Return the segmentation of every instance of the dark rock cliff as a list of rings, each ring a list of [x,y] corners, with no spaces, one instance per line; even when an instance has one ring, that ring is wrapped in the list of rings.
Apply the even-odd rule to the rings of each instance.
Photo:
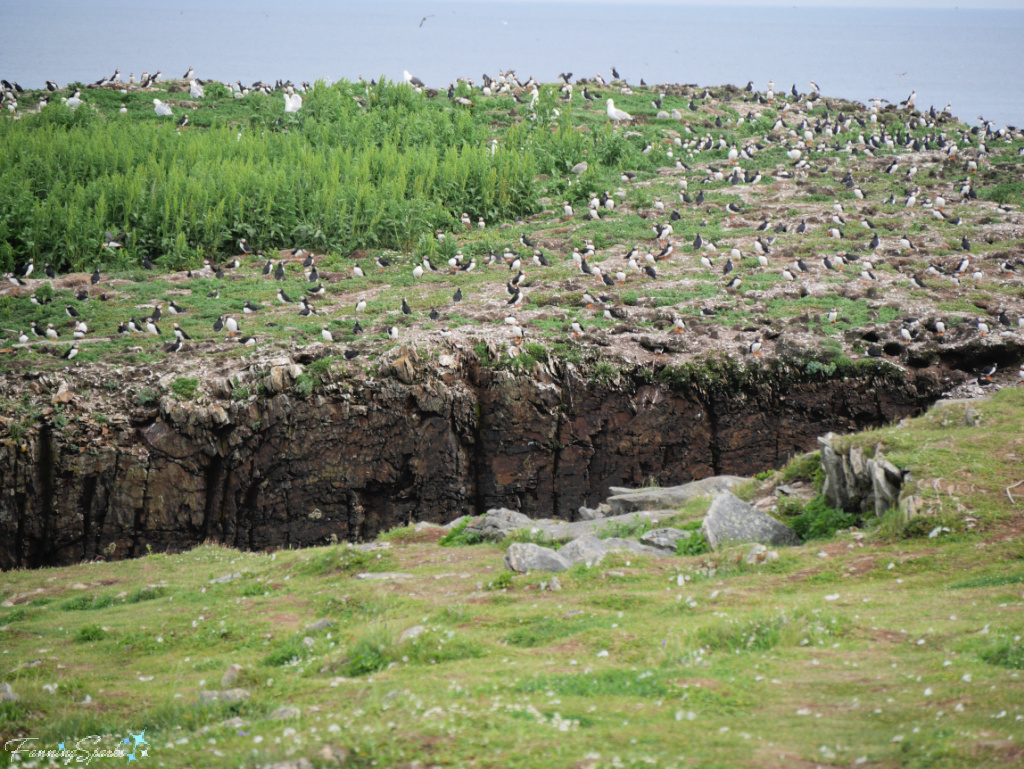
[[[290,381],[302,369],[292,363],[259,371],[261,394],[244,399],[208,397],[184,403],[169,396],[101,418],[87,402],[83,382],[37,385],[51,404],[17,440],[10,434],[0,447],[0,567],[31,567],[183,549],[208,540],[250,549],[311,545],[370,537],[389,527],[422,520],[440,522],[502,505],[531,515],[570,518],[579,506],[597,504],[611,485],[672,484],[720,473],[747,474],[782,464],[792,453],[814,448],[816,436],[879,425],[916,412],[939,396],[936,378],[928,375],[906,380],[876,370],[834,379],[799,377],[778,369],[688,370],[655,377],[648,371],[619,372],[601,382],[571,366],[538,365],[531,376],[482,367],[475,360],[441,356],[440,361],[400,358],[380,376],[336,379],[303,398]]]

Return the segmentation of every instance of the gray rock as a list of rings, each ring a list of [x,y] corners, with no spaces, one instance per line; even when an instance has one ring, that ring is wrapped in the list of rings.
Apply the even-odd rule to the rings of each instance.
[[[221,722],[221,726],[229,728],[236,729],[240,728],[246,725],[246,721],[240,717],[235,717]]]
[[[249,693],[247,690],[239,688],[234,688],[230,689],[224,690],[219,693],[221,702],[230,703],[240,702],[249,698]]]
[[[591,535],[586,535],[575,539],[560,549],[559,554],[573,564],[582,562],[589,566],[593,566],[600,562],[608,551],[603,540]]]
[[[335,626],[335,622],[327,618],[323,618],[307,626],[307,630],[311,632],[318,632],[330,629]]]
[[[535,522],[524,514],[504,508],[491,509],[483,516],[475,520],[466,527],[465,532],[472,532],[485,539],[500,540],[520,529],[530,529],[535,527]]]
[[[849,499],[846,490],[847,486],[842,458],[836,453],[831,444],[831,434],[821,437],[817,440],[821,446],[821,457],[822,466],[825,476],[822,491],[830,506],[839,509],[846,509]]]
[[[760,543],[770,545],[800,545],[800,539],[790,528],[750,506],[729,492],[723,492],[714,499],[703,522],[702,530],[711,547],[716,550],[733,544],[748,543]]]
[[[578,508],[576,520],[579,521],[591,521],[601,517],[598,510],[586,507],[585,505]]]
[[[608,552],[627,551],[640,555],[645,555],[655,557],[664,557],[667,555],[663,550],[643,544],[636,540],[617,538],[607,538],[602,540]]]
[[[590,566],[598,564],[607,553],[624,551],[657,557],[663,557],[667,554],[662,550],[644,545],[637,541],[618,538],[612,538],[602,539],[592,535],[585,535],[574,540],[564,546],[559,550],[559,554],[573,564],[583,562]]]
[[[654,510],[677,509],[693,499],[718,493],[748,479],[733,476],[714,476],[674,487],[655,489],[645,489],[609,497],[606,501],[613,516],[643,510]]]
[[[230,688],[237,682],[239,675],[244,668],[238,664],[230,664],[222,677],[221,686],[226,689]]]
[[[225,575],[221,577],[209,580],[209,584],[221,584],[228,583],[241,578],[241,573],[232,573],[234,574]]]
[[[423,521],[416,523],[413,527],[414,532],[420,532],[429,530],[443,528],[437,524],[430,522]]]
[[[0,683],[0,702],[13,702],[18,700],[19,696],[8,683]]]
[[[530,571],[550,571],[554,572],[563,571],[569,568],[570,564],[568,560],[552,549],[539,546],[532,543],[513,543],[507,550],[504,560],[505,565],[509,570],[519,573],[524,573]]]
[[[218,702],[220,698],[220,691],[205,690],[200,692],[199,701],[200,705],[209,705]]]
[[[271,713],[268,717],[274,720],[282,720],[298,718],[302,714],[298,707],[284,706],[278,708]]]
[[[692,532],[675,528],[662,528],[649,531],[640,537],[640,542],[649,546],[674,554],[676,552],[678,540],[688,539]]]
[[[656,114],[656,119],[670,119],[670,113],[662,110]]]
[[[399,644],[409,640],[413,640],[423,634],[427,629],[421,625],[415,625],[402,632],[399,639]]]
[[[872,483],[872,494],[874,502],[874,511],[877,516],[881,516],[889,509],[898,504],[902,485],[902,473],[893,465],[884,459],[868,460],[868,466]]]
[[[442,528],[450,531],[464,521],[471,519],[473,516],[464,515],[456,518],[448,523],[443,525]]]

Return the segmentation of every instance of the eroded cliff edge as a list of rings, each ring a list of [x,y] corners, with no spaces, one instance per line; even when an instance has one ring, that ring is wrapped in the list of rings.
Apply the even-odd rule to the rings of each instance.
[[[609,485],[672,484],[720,473],[747,474],[782,464],[794,453],[812,448],[818,435],[877,426],[917,412],[939,397],[945,378],[930,370],[910,374],[873,360],[825,374],[775,360],[761,364],[714,360],[698,366],[620,369],[547,360],[519,372],[484,365],[473,351],[397,348],[372,372],[355,366],[326,372],[312,389],[299,387],[308,355],[250,360],[238,371],[239,361],[212,362],[196,395],[183,401],[173,396],[173,372],[120,371],[121,383],[95,367],[22,380],[21,404],[38,409],[22,419],[7,418],[0,454],[0,567],[32,567],[184,549],[207,540],[252,549],[312,545],[371,537],[381,530],[419,520],[442,522],[502,505],[535,516],[571,518],[578,507],[602,499]]]

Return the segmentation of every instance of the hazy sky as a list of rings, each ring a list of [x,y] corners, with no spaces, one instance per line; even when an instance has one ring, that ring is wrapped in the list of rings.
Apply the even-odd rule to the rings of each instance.
[[[712,0],[560,0],[564,2],[572,2],[582,4],[591,4],[595,2],[624,5],[639,3],[643,4],[741,6],[808,7],[879,7],[895,8],[900,7],[917,8],[955,8],[963,10],[982,9],[1011,9],[1024,10],[1024,0]],[[509,0],[453,0],[457,2],[508,2]],[[520,3],[549,2],[549,0],[510,0]],[[424,9],[429,9],[430,5],[429,0],[423,4]]]

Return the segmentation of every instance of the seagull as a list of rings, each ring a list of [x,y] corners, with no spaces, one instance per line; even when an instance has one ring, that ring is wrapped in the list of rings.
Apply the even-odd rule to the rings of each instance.
[[[171,108],[162,102],[160,99],[154,98],[153,100],[155,112],[159,116],[173,116]]]
[[[403,75],[405,82],[412,86],[416,89],[419,90],[425,87],[425,84],[417,77],[411,75],[408,70],[403,71]]]
[[[302,106],[302,97],[298,94],[284,94],[285,106],[285,113],[294,113],[300,110]]]
[[[606,103],[607,105],[607,116],[614,122],[628,121],[632,120],[632,116],[628,113],[614,106],[613,99],[609,98]]]
[[[418,28],[422,28],[422,27],[426,20],[433,17],[435,15],[431,14],[423,17],[422,18],[419,23]]]

